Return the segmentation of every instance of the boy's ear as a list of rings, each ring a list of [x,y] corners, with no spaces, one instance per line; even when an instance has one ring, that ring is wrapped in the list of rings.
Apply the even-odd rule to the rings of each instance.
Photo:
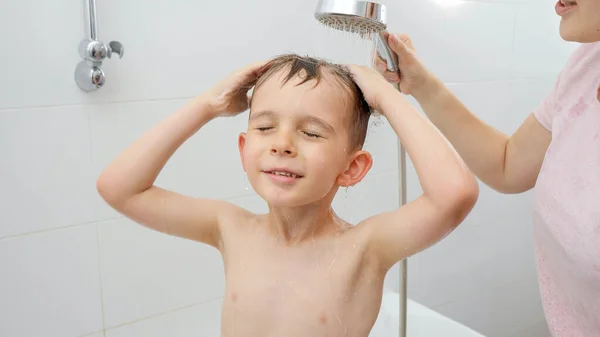
[[[343,173],[339,175],[337,179],[337,183],[339,186],[346,187],[354,186],[356,184],[361,181],[371,168],[373,162],[371,154],[369,152],[361,150],[356,152],[353,156],[353,158],[348,167]]]
[[[241,159],[242,165],[244,169],[244,172],[246,172],[246,168],[245,167],[243,151],[244,149],[246,138],[246,133],[243,132],[239,134],[238,141],[238,147]]]

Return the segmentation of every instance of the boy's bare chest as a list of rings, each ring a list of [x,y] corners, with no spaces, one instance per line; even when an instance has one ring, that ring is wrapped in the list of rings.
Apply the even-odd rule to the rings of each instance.
[[[243,303],[244,297],[270,304],[279,303],[283,305],[292,298],[297,304],[309,305],[314,302],[322,303],[326,299],[330,302],[336,302],[343,299],[343,295],[351,290],[362,277],[359,273],[364,267],[359,248],[352,248],[342,244],[336,244],[321,246],[316,245],[301,247],[287,247],[265,245],[261,247],[239,247],[233,251],[229,251],[226,265],[227,291],[229,295],[239,303]]]
[[[256,333],[279,331],[278,326],[282,328],[302,327],[306,333],[315,333],[319,331],[340,331],[347,328],[349,324],[369,325],[370,317],[376,318],[380,302],[384,275],[378,275],[373,267],[369,265],[364,256],[364,247],[358,244],[342,241],[326,245],[316,243],[298,247],[286,247],[266,244],[260,245],[241,245],[229,250],[225,265],[227,282],[224,300],[223,321],[225,325],[233,321],[247,329],[251,327],[257,328]]]

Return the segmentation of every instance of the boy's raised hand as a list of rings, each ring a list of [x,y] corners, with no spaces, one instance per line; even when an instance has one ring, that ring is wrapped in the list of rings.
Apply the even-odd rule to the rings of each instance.
[[[384,114],[382,107],[383,100],[393,96],[395,100],[398,99],[399,91],[379,73],[373,69],[366,66],[356,65],[347,65],[347,66],[351,73],[355,82],[361,90],[366,101],[372,108]]]
[[[260,61],[248,65],[232,73],[223,80],[212,87],[206,94],[209,105],[215,116],[234,116],[249,109],[250,99],[248,96],[248,92],[256,83],[261,74],[266,70],[267,61]]]

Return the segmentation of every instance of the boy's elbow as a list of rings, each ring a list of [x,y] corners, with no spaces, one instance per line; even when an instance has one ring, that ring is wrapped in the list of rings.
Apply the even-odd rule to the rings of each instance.
[[[109,175],[103,172],[96,181],[96,189],[99,194],[105,202],[114,207],[116,207],[120,203],[123,198],[119,190],[118,183]]]
[[[458,189],[457,194],[457,215],[461,222],[472,210],[477,202],[479,195],[479,186],[474,176],[470,176]]]
[[[463,180],[458,186],[454,186],[447,197],[445,205],[446,213],[448,219],[452,219],[452,225],[457,226],[467,217],[474,207],[479,197],[479,187],[476,179],[472,176]]]

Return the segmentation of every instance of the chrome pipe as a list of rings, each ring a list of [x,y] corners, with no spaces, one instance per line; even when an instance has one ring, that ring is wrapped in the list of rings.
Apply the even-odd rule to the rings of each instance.
[[[408,291],[407,293],[408,270],[408,257],[401,260],[399,271],[400,276],[399,281],[399,337],[407,337],[407,318],[408,314],[407,309]],[[407,187],[406,156],[406,152],[400,140],[398,138],[398,165],[399,203],[400,207],[406,205],[407,201]],[[398,83],[394,86],[400,91]]]
[[[96,1],[94,0],[88,0],[88,14],[89,14],[88,18],[89,36],[90,40],[97,40],[97,24],[96,5]]]
[[[87,38],[81,41],[78,47],[78,51],[83,60],[77,64],[74,73],[74,78],[77,85],[81,90],[86,92],[95,91],[101,88],[106,83],[105,74],[101,67],[103,62],[106,57],[111,58],[113,54],[117,54],[121,58],[124,52],[124,46],[118,41],[110,41],[107,45],[97,40],[97,25],[96,0],[89,0],[86,2],[87,8],[87,13],[85,14],[87,22]]]

